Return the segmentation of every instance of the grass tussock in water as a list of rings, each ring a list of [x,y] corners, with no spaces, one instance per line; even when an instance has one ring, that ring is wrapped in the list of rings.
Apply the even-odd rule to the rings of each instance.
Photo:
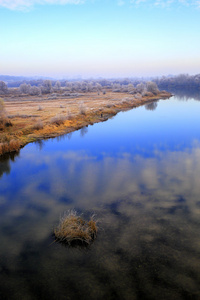
[[[81,216],[77,215],[76,211],[72,210],[74,211],[69,211],[66,213],[64,215],[61,219],[59,225],[54,229],[54,233],[56,240],[56,241],[68,244],[69,245],[80,243],[89,245],[96,237],[97,235],[97,227],[96,222],[93,218],[93,217],[88,221],[84,220]]]

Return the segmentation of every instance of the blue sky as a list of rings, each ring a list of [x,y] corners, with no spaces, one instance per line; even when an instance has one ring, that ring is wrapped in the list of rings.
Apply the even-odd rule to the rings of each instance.
[[[51,76],[61,78],[69,76],[73,77],[79,75],[83,77],[98,76],[110,77],[151,76],[185,73],[194,74],[200,73],[200,1],[196,0],[90,0],[12,0],[0,0],[0,74]]]

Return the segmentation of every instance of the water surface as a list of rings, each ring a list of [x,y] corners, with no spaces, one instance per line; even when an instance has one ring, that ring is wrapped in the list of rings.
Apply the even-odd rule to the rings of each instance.
[[[178,97],[173,97],[169,100],[163,100],[119,114],[106,122],[93,125],[62,137],[28,145],[17,155],[4,156],[0,163],[0,299],[7,299],[200,299],[200,138],[199,113],[200,103],[192,98],[182,102]],[[83,213],[86,218],[95,213],[98,220],[99,230],[98,237],[89,248],[69,248],[53,242],[52,231],[63,212],[75,208],[79,213]]]

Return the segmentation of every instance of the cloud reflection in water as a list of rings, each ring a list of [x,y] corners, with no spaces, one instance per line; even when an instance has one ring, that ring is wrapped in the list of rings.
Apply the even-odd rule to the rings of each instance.
[[[95,298],[95,292],[100,293],[104,297],[111,297],[112,289],[116,291],[118,299],[123,294],[126,299],[136,299],[141,292],[144,297],[150,296],[157,300],[164,294],[180,299],[182,289],[186,293],[194,295],[199,292],[198,280],[199,276],[199,227],[200,203],[199,199],[200,173],[200,142],[194,141],[193,146],[183,151],[158,151],[151,157],[145,157],[124,152],[116,153],[115,157],[104,154],[101,159],[91,155],[84,151],[69,151],[57,152],[49,154],[42,150],[38,157],[32,153],[24,155],[20,167],[24,171],[12,180],[17,180],[19,187],[13,198],[12,188],[14,184],[11,179],[7,186],[7,198],[1,195],[0,202],[4,212],[0,222],[2,276],[7,276],[13,285],[19,284],[19,275],[22,269],[34,272],[21,277],[24,286],[22,289],[24,293],[28,284],[30,291],[26,291],[33,294],[34,286],[38,286],[38,279],[43,277],[51,293],[61,295],[67,290],[71,298],[80,293],[86,296],[88,292]],[[69,251],[56,245],[48,247],[51,242],[51,230],[58,220],[59,215],[64,211],[72,208],[76,208],[81,211],[95,211],[100,221],[100,235],[89,253],[80,253]],[[76,270],[77,259],[83,262],[78,275]],[[82,285],[76,288],[72,288],[76,280],[82,280]],[[60,283],[61,279],[72,282],[72,287]],[[47,278],[47,270],[55,282],[52,288],[50,278]],[[54,275],[55,268],[59,269],[59,276]],[[109,286],[104,286],[104,280],[109,282]],[[89,287],[91,283],[94,287],[93,292]],[[41,268],[35,268],[34,263],[38,264]],[[122,288],[124,283],[127,289]],[[32,283],[27,282],[28,277]],[[63,269],[67,265],[67,271]],[[24,265],[26,260],[28,265]],[[39,289],[44,290],[44,286]]]

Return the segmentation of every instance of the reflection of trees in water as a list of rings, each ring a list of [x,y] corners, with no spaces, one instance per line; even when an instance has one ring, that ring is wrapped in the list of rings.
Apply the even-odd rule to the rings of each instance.
[[[200,90],[196,89],[183,89],[185,88],[177,89],[174,88],[170,89],[170,88],[166,90],[172,93],[176,95],[174,96],[176,96],[178,100],[185,101],[187,101],[191,99],[192,98],[198,101],[200,101]]]
[[[9,174],[10,172],[10,164],[9,160],[5,161],[0,161],[0,176],[1,178],[4,173]]]
[[[62,135],[55,137],[57,138],[52,138],[53,140],[56,139],[58,142],[64,140],[68,139],[69,141],[71,139],[73,132],[69,132],[71,133],[63,134]]]
[[[71,132],[67,134],[68,141],[69,140],[70,140],[72,136],[73,133]]]
[[[88,128],[86,125],[84,128],[83,126],[80,130],[80,134],[82,138],[83,137],[88,133]]]
[[[44,146],[44,141],[42,140],[38,140],[34,142],[36,146],[37,146],[39,150],[42,150]]]
[[[4,173],[9,174],[10,174],[11,169],[10,166],[10,160],[14,162],[15,162],[15,159],[18,155],[19,157],[19,152],[11,152],[13,153],[8,153],[1,156],[0,159],[0,176],[1,178]]]
[[[64,133],[63,135],[57,136],[56,139],[58,142],[64,140],[65,140],[66,136]],[[53,137],[53,139],[54,139],[54,138]]]
[[[149,103],[145,105],[145,109],[147,110],[151,110],[152,111],[156,110],[156,109],[158,105],[158,101],[154,101],[154,102]]]

